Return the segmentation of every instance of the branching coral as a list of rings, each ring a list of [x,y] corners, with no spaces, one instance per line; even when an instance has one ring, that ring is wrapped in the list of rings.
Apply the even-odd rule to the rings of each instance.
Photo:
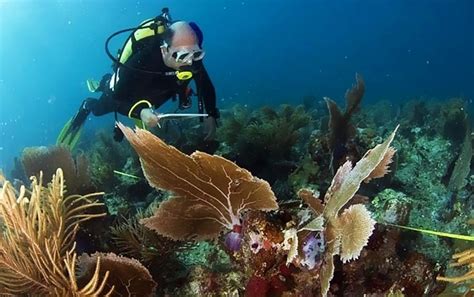
[[[176,240],[183,240],[190,239],[201,240],[215,238],[224,229],[232,230],[236,226],[241,226],[241,212],[247,209],[268,211],[278,209],[276,199],[268,183],[251,175],[248,171],[221,157],[209,155],[201,152],[196,152],[189,156],[170,146],[146,130],[139,129],[135,132],[119,123],[119,125],[126,137],[139,155],[146,178],[153,187],[171,191],[175,195],[166,201],[162,202],[152,218],[140,220],[143,224],[161,234]]]
[[[246,108],[241,105],[234,105],[225,118],[222,119],[222,124],[220,128],[219,135],[222,141],[226,142],[230,146],[235,146],[242,138],[242,132],[247,126],[250,123],[252,116],[251,112]]]
[[[98,194],[83,196],[76,195],[64,197],[64,181],[62,169],[58,169],[48,188],[42,187],[42,174],[39,178],[33,177],[30,193],[23,186],[17,194],[9,182],[5,182],[2,176],[3,183],[0,200],[0,226],[3,231],[0,236],[0,293],[19,295],[27,294],[65,296],[86,296],[102,294],[108,294],[103,287],[108,275],[99,278],[100,260],[96,261],[95,270],[80,289],[75,279],[75,269],[76,255],[74,251],[75,246],[73,242],[75,234],[81,222],[104,215],[105,214],[92,214],[87,212],[99,205],[93,198]]]

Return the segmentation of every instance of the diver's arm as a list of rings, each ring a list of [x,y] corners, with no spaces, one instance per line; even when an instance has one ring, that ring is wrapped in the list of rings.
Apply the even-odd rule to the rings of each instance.
[[[117,112],[130,118],[141,119],[142,110],[147,109],[151,109],[152,105],[151,102],[145,99],[132,99],[129,97],[122,97],[117,95],[116,97],[115,95],[117,107]]]
[[[216,96],[215,89],[211,80],[202,62],[203,61],[196,61],[196,66],[198,70],[195,76],[195,80],[197,89],[197,94],[203,99],[205,109],[209,116],[215,119],[219,119],[219,114],[218,110],[216,106]]]
[[[158,119],[157,115],[152,108],[152,104],[147,100],[137,100],[132,102],[124,101],[119,101],[117,111],[122,114],[127,116],[133,119],[138,119],[144,122],[147,127],[152,127],[157,125],[159,119]]]

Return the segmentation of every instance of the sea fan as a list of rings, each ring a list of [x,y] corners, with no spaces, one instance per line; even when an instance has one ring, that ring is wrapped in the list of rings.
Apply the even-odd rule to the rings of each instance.
[[[95,253],[90,256],[86,254],[80,255],[78,263],[79,268],[77,276],[78,282],[89,279],[93,276],[96,269],[95,266],[98,258],[101,262],[99,274],[102,275],[109,271],[113,272],[106,280],[104,288],[109,289],[113,288],[114,292],[114,296],[141,296],[145,297],[154,295],[156,284],[148,270],[137,260],[117,255],[113,253]]]
[[[119,123],[120,128],[140,157],[141,164],[146,178],[153,187],[170,191],[174,194],[170,199],[161,203],[154,216],[141,220],[144,225],[156,231],[160,234],[176,240],[186,240],[190,239],[201,240],[216,238],[224,229],[231,230],[241,225],[241,212],[247,209],[268,211],[278,209],[275,196],[267,182],[252,176],[250,172],[219,156],[215,156],[200,152],[196,152],[189,156],[168,145],[148,131],[139,129],[135,132]]]

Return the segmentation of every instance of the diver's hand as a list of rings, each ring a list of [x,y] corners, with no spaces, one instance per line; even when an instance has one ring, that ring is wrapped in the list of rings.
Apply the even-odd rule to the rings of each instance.
[[[214,117],[210,116],[208,116],[208,117],[204,119],[204,131],[206,135],[204,139],[204,141],[210,141],[215,139],[217,126],[216,120]]]
[[[142,120],[146,127],[154,127],[158,125],[159,118],[158,117],[151,108],[145,108],[141,110],[140,115],[141,120]]]

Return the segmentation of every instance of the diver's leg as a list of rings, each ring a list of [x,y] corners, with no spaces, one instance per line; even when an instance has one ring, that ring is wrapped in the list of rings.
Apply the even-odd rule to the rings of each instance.
[[[117,103],[113,99],[110,93],[103,93],[101,97],[98,99],[89,98],[85,100],[86,104],[86,108],[90,110],[94,115],[95,116],[101,116],[115,111],[117,106]]]
[[[91,111],[89,108],[89,104],[94,100],[98,100],[97,99],[91,98],[87,98],[87,99],[83,101],[77,112],[73,118],[71,124],[71,130],[75,130],[81,127],[84,123]]]
[[[109,84],[110,80],[112,76],[113,75],[109,73],[105,73],[107,74],[104,74],[96,91],[97,92],[107,92],[109,89],[110,91]]]
[[[82,126],[91,112],[96,116],[101,116],[114,111],[115,109],[115,103],[111,97],[107,94],[103,94],[99,99],[92,98],[88,98],[83,101],[78,111],[74,117],[71,124],[71,129],[76,129]]]

